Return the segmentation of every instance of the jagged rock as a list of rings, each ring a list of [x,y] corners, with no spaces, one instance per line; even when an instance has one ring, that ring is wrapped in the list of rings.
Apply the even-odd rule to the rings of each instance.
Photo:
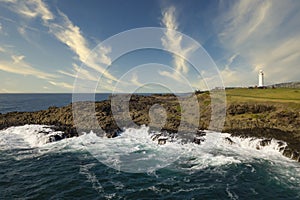
[[[280,147],[279,150],[281,152],[283,152],[285,149],[285,147]]]
[[[158,140],[158,138],[162,135],[160,134],[155,134],[151,136],[152,141],[154,141]]]
[[[224,138],[226,142],[230,144],[230,145],[235,144],[234,140],[233,142],[231,138],[227,137],[226,137]]]
[[[53,142],[61,140],[64,138],[63,136],[59,135],[55,134],[57,135],[53,135],[49,136],[49,142]]]
[[[205,141],[206,140],[202,137],[194,137],[193,142],[197,144],[202,144],[200,143]]]
[[[206,135],[205,131],[201,130],[197,130],[196,135],[196,136],[201,137],[205,136]]]
[[[166,144],[166,142],[168,138],[169,137],[160,136],[158,139],[158,144],[161,145]]]
[[[118,133],[116,132],[109,132],[111,133],[106,133],[106,137],[109,138],[113,138],[118,136]]]
[[[28,124],[37,124],[52,125],[56,126],[56,131],[64,131],[62,138],[74,137],[83,131],[88,132],[96,129],[93,123],[87,120],[90,114],[85,108],[87,103],[95,103],[95,116],[98,121],[97,128],[99,125],[103,132],[108,133],[108,137],[116,137],[120,128],[127,127],[136,127],[144,124],[148,126],[150,122],[149,113],[149,109],[155,104],[159,104],[166,110],[167,116],[166,122],[163,127],[156,127],[171,134],[177,132],[178,138],[185,142],[193,142],[194,137],[202,137],[205,133],[200,130],[194,135],[181,135],[178,129],[189,131],[199,129],[207,129],[210,124],[212,110],[209,92],[205,92],[196,94],[199,101],[200,111],[200,117],[199,121],[191,123],[189,119],[183,120],[181,117],[182,110],[177,97],[171,94],[164,94],[147,96],[137,95],[132,95],[129,104],[130,119],[125,118],[121,115],[119,120],[122,124],[116,123],[115,117],[112,113],[110,100],[98,102],[77,102],[61,108],[51,107],[49,109],[35,112],[13,112],[4,114],[0,114],[0,130],[12,126],[16,126]],[[285,141],[288,145],[279,145],[279,149],[288,157],[292,157],[296,159],[297,155],[290,152],[300,152],[300,116],[299,109],[291,110],[287,110],[280,104],[273,103],[269,105],[258,102],[250,103],[252,102],[243,103],[229,102],[227,109],[227,114],[224,127],[223,132],[230,133],[234,136],[274,139]],[[80,116],[81,121],[80,128],[77,133],[78,124],[74,124],[72,109],[75,105],[82,112]],[[261,146],[268,145],[268,141],[263,141]],[[232,139],[226,141],[232,144]]]
[[[280,141],[277,142],[279,148],[280,147],[281,147],[285,145],[284,142]]]
[[[271,140],[273,139],[263,139],[263,140],[259,142],[260,146],[265,147],[263,146],[267,146],[271,144]]]
[[[294,160],[299,161],[299,153],[297,151],[293,151],[292,154],[291,158]]]

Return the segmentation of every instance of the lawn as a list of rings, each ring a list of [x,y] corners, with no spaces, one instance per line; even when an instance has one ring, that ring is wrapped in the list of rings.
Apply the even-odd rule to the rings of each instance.
[[[283,103],[283,104],[288,106],[289,107],[299,108],[300,106],[300,89],[287,88],[265,89],[255,89],[241,88],[238,88],[234,89],[226,89],[227,102],[229,103],[240,102],[255,102],[276,103]]]

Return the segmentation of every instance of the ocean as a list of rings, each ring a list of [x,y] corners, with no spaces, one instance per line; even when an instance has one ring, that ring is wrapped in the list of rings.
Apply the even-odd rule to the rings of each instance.
[[[41,125],[25,125],[17,127],[12,127],[0,131],[0,199],[272,199],[300,199],[300,164],[280,155],[278,141],[272,140],[271,144],[266,146],[260,146],[260,139],[244,139],[210,131],[206,131],[205,142],[199,146],[193,143],[183,143],[175,140],[164,145],[159,145],[152,140],[148,128],[144,126],[137,129],[128,128],[117,138],[99,138],[92,132],[83,134],[78,137],[66,139],[48,144],[44,132],[55,133],[49,126]],[[47,108],[51,106],[63,106],[69,104],[72,98],[71,94],[0,94],[0,113],[15,111],[33,111]],[[99,100],[107,99],[108,95],[101,95],[95,98]],[[229,144],[224,138],[230,137],[234,144]]]

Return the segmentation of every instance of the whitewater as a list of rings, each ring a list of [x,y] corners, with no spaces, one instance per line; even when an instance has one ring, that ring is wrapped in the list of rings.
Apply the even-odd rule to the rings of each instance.
[[[300,173],[300,164],[283,156],[280,151],[286,144],[280,141],[272,140],[266,145],[261,145],[262,139],[233,137],[229,134],[210,131],[205,131],[204,142],[199,145],[194,143],[184,143],[178,138],[168,138],[165,145],[160,145],[152,140],[152,136],[159,133],[149,131],[149,127],[143,126],[137,129],[127,128],[116,138],[98,137],[94,132],[84,133],[78,137],[69,138],[54,142],[49,142],[49,136],[62,134],[62,132],[56,131],[45,125],[23,125],[25,126],[11,127],[0,131],[0,181],[1,199],[18,198],[68,198],[72,197],[98,199],[133,199],[137,198],[194,199],[212,198],[217,199],[266,199],[270,198],[299,199]]]

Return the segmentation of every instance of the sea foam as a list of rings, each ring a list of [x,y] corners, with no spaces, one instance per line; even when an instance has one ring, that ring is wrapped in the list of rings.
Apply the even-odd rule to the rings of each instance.
[[[23,125],[25,126],[11,127],[0,131],[0,150],[30,148],[37,149],[34,153],[36,157],[40,154],[71,151],[87,151],[100,161],[110,167],[120,170],[130,172],[150,172],[165,167],[174,163],[178,164],[177,168],[187,170],[198,170],[213,166],[218,166],[244,162],[251,162],[251,160],[259,158],[273,161],[280,160],[289,160],[281,155],[280,148],[286,146],[286,143],[275,140],[274,139],[263,145],[261,143],[263,139],[251,138],[232,137],[228,134],[209,131],[205,131],[205,141],[199,145],[194,143],[183,143],[175,138],[169,139],[165,145],[159,145],[151,139],[151,134],[148,127],[142,125],[139,129],[132,128],[128,128],[116,138],[112,138],[98,137],[94,132],[85,133],[78,137],[70,138],[55,142],[49,143],[49,136],[63,133],[52,130],[51,126],[41,125]],[[230,137],[231,143],[225,139]]]

